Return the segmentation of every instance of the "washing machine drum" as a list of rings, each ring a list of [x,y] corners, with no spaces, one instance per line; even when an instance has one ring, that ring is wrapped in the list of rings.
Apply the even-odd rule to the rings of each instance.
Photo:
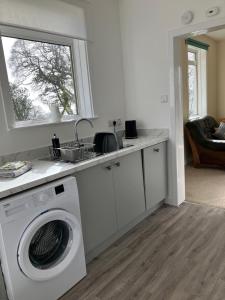
[[[42,281],[48,280],[59,275],[68,267],[75,257],[81,244],[81,229],[79,221],[71,214],[63,210],[52,210],[40,215],[35,219],[34,219],[26,229],[21,238],[18,249],[18,264],[23,273],[32,280]]]

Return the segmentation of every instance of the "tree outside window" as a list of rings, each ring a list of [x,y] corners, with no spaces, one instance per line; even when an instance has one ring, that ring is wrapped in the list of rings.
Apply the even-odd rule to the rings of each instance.
[[[62,45],[46,42],[2,36],[2,41],[9,83],[9,90],[10,98],[12,102],[16,121],[37,120],[44,120],[48,118],[50,113],[50,106],[54,103],[63,117],[77,114],[77,95],[74,82],[71,47],[67,45]]]

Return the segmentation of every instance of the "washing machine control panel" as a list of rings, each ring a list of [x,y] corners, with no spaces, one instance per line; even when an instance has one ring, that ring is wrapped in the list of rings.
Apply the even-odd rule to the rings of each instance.
[[[20,196],[20,201],[16,200],[6,201],[0,205],[0,217],[4,218],[4,219],[9,221],[19,217],[25,214],[26,215],[28,210],[29,210],[35,207],[43,207],[47,205],[50,201],[54,200],[55,194],[54,188],[50,188],[46,190],[38,193],[35,193],[32,195],[21,197]]]
[[[57,207],[61,207],[61,204],[64,203],[64,200],[68,201],[68,198],[73,197],[74,187],[73,189],[74,183],[76,188],[76,182],[73,177],[72,179],[65,178],[67,179],[62,179],[30,190],[11,197],[9,197],[5,200],[1,201],[0,206],[0,225],[5,222],[7,223],[17,219],[20,219],[27,216],[31,213],[35,212],[35,214],[40,211],[54,207],[54,202]],[[76,203],[77,198],[73,201]]]
[[[22,203],[24,204],[14,205],[7,204],[3,206],[4,212],[6,218],[9,218],[15,215],[17,215],[24,212],[29,206],[28,203]]]
[[[44,192],[34,194],[32,198],[33,198],[33,203],[35,207],[43,206],[47,205],[48,202],[52,200],[53,200],[54,196],[53,190],[51,189],[47,189],[49,190],[43,191]]]
[[[49,201],[50,201],[54,200],[55,197],[60,195],[65,192],[64,184],[59,184],[61,185],[54,186],[54,187],[40,193],[33,195],[33,202],[36,207],[43,206],[47,205]]]

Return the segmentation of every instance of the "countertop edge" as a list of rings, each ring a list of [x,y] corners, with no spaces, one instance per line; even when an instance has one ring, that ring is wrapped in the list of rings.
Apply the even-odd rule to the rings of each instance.
[[[5,198],[16,194],[30,189],[53,181],[79,172],[92,167],[109,162],[110,161],[124,156],[143,149],[149,147],[153,146],[159,143],[165,142],[169,140],[169,135],[163,136],[142,137],[141,140],[142,141],[126,140],[126,144],[131,144],[135,143],[135,145],[118,151],[103,155],[93,159],[83,162],[75,164],[69,163],[59,163],[65,170],[56,171],[55,173],[47,175],[42,178],[32,179],[22,183],[17,186],[13,186],[6,189],[0,192],[0,201],[4,200]],[[21,176],[25,176],[28,178],[29,174],[32,174],[33,177],[35,173],[35,168],[37,168],[41,161],[33,161],[34,167],[31,171]],[[0,185],[5,183],[9,184],[11,180],[18,180],[17,179],[0,179]],[[45,164],[50,168],[57,164],[54,162],[49,162]],[[41,162],[44,163],[44,161]],[[33,172],[34,173],[28,173]]]

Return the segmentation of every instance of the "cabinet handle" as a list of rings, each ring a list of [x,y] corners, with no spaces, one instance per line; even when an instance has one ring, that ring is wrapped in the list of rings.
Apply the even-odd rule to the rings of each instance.
[[[154,148],[153,151],[158,153],[160,150],[159,148]]]
[[[116,162],[114,165],[114,166],[119,167],[120,167],[121,163],[120,165],[120,162]]]
[[[112,168],[112,166],[108,165],[110,166],[107,166],[104,168],[110,171]]]

